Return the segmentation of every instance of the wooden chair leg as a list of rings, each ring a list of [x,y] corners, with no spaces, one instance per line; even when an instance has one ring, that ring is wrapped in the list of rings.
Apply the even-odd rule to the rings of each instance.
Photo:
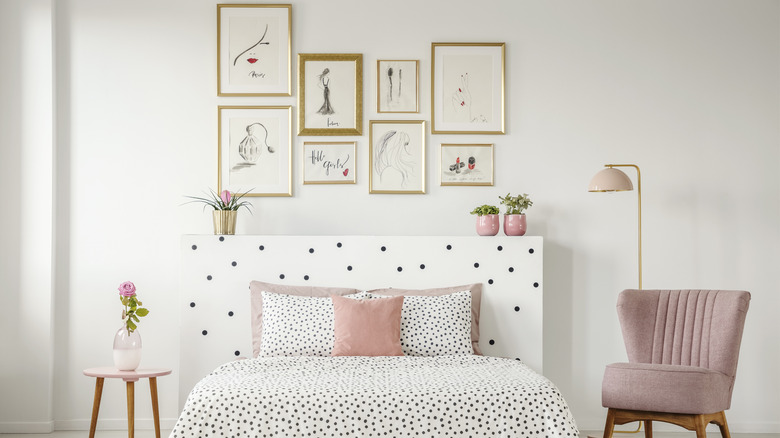
[[[645,438],[652,438],[652,421],[650,420],[646,420],[644,421],[645,431]]]
[[[604,431],[603,438],[612,438],[615,422],[615,413],[611,407],[608,411]]]
[[[705,422],[702,415],[694,415],[694,427],[696,432],[697,438],[706,438],[706,430],[707,422]]]
[[[717,414],[717,418],[714,420],[712,422],[718,425],[722,438],[731,438],[729,430],[724,411]]]

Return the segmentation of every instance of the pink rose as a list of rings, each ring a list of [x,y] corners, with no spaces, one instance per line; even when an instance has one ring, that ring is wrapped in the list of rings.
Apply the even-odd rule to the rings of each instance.
[[[227,190],[225,190],[220,193],[220,197],[223,202],[225,205],[229,204],[230,201],[232,197],[231,193]]]
[[[129,281],[126,281],[121,284],[118,289],[121,295],[126,297],[130,297],[136,295],[135,290],[136,292],[136,289],[133,283]]]

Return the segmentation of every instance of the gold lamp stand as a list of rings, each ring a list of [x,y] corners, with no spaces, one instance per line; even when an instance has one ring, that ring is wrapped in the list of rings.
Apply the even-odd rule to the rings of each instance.
[[[639,167],[634,164],[606,164],[604,169],[598,172],[591,180],[588,187],[588,192],[608,192],[633,191],[633,185],[630,178],[622,171],[615,167],[632,167],[636,170],[637,176],[638,221],[638,289],[642,290],[642,254],[641,187],[641,173]],[[639,423],[636,430],[628,431],[615,430],[614,433],[636,433],[641,432],[642,422]]]

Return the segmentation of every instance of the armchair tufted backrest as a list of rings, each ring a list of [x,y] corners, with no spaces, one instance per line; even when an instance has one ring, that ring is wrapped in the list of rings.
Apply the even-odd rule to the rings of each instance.
[[[628,356],[630,362],[695,366],[719,371],[733,378],[736,374],[738,356],[745,319],[751,296],[747,291],[704,290],[625,290],[619,294],[617,309]]]

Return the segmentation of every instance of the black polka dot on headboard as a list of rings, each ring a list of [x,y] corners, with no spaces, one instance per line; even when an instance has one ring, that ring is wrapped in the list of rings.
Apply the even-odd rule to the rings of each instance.
[[[518,312],[520,311],[520,307],[519,306],[515,306],[514,309],[517,313]]]
[[[503,250],[503,246],[499,245],[497,248],[498,251],[502,251]]]
[[[480,266],[478,262],[475,262],[473,266],[475,267],[473,268],[479,268],[479,266]]]
[[[206,279],[210,281],[210,279],[211,281],[213,277],[211,276],[213,275],[207,275]]]
[[[490,345],[494,345],[495,344],[495,340],[491,339],[490,338],[489,343]]]
[[[237,266],[237,262],[235,261],[234,260],[231,264],[231,266],[235,267]]]
[[[404,271],[403,270],[403,269],[400,265],[398,268],[397,266],[397,271],[400,272]]]
[[[202,330],[202,332],[201,332],[203,336],[205,336],[209,333],[208,332],[207,330]]]
[[[385,252],[387,248],[385,246],[381,246],[380,250],[383,252]]]
[[[348,271],[352,271],[353,267],[350,265],[348,265],[347,268]]]
[[[195,302],[191,302],[190,305],[190,307],[194,308],[196,306]]]
[[[538,282],[534,282],[533,285],[534,288],[538,288],[539,287],[539,283]]]
[[[197,250],[197,245],[192,245],[192,250]]]
[[[420,267],[420,269],[425,269],[425,264],[421,264]]]
[[[514,272],[514,268],[513,267],[509,267],[508,270],[510,273]]]
[[[234,353],[235,356],[240,356],[240,351],[238,350],[237,349]]]
[[[261,251],[263,251],[265,249],[264,245],[261,245],[257,248]]]
[[[280,274],[279,277],[280,279],[284,279],[285,277],[285,275],[284,274]]]
[[[224,236],[220,236],[219,239],[220,242],[223,242],[225,240]]]
[[[312,254],[316,251],[312,248],[309,248],[308,252],[311,254]]]
[[[530,248],[528,252],[531,254],[534,254],[534,249],[532,248]]]
[[[229,311],[228,314],[229,318],[230,317],[234,316],[234,312],[233,311]]]
[[[493,279],[489,279],[488,282],[488,284],[492,285],[494,282],[494,280]]]
[[[451,250],[452,249],[452,245],[448,244],[446,247],[447,250]]]
[[[310,275],[304,275],[303,279],[306,281],[308,281],[310,277],[308,276]]]
[[[336,246],[339,248],[343,247],[342,246],[342,243],[340,242],[338,242]]]

